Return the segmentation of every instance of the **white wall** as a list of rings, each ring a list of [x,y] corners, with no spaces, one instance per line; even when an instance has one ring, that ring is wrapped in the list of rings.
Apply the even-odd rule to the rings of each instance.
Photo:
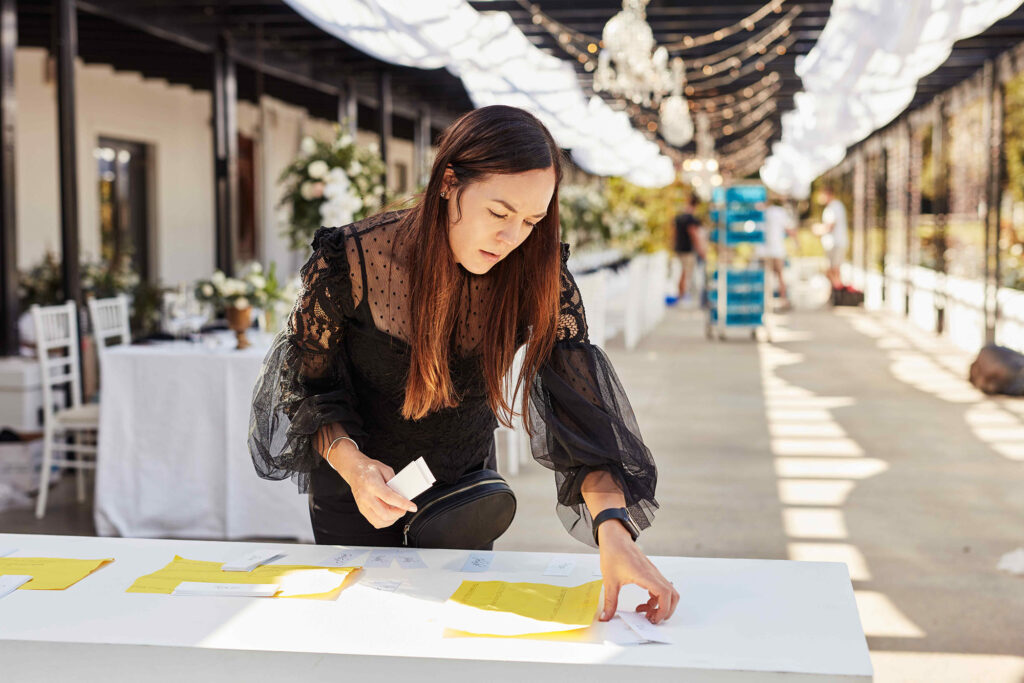
[[[92,153],[101,135],[149,144],[151,186],[149,194],[153,275],[158,281],[171,285],[209,276],[215,265],[214,185],[210,93],[128,72],[115,72],[110,66],[76,63],[76,82],[80,239],[83,257],[95,258],[100,248],[97,164]],[[15,136],[18,266],[21,270],[39,262],[47,251],[60,255],[60,224],[57,123],[55,81],[47,75],[47,51],[39,48],[18,48],[16,58],[17,123]],[[276,179],[295,156],[303,135],[331,138],[334,122],[309,117],[307,110],[265,96],[259,107],[247,102],[238,102],[239,132],[255,139],[259,247],[265,264],[275,260],[283,276],[296,271],[308,254],[289,251],[287,240],[281,236],[283,215],[276,207],[282,193]],[[392,139],[391,162],[406,162],[413,183],[413,143]],[[376,134],[361,130],[356,133],[358,144],[379,143]]]

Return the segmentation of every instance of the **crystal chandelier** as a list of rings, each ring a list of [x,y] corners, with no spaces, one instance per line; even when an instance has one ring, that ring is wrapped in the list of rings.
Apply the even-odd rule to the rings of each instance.
[[[667,50],[663,47],[656,47],[653,31],[647,22],[645,8],[650,0],[623,0],[622,9],[605,24],[602,34],[603,48],[600,53],[593,81],[595,90],[609,93],[647,107],[660,102],[664,94],[673,89],[672,71],[669,67]]]

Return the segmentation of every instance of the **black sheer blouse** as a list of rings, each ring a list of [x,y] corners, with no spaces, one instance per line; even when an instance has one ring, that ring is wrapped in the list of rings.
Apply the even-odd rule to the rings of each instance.
[[[451,373],[461,404],[411,422],[400,415],[409,363],[410,318],[408,273],[395,253],[401,212],[391,212],[340,228],[321,228],[313,238],[313,254],[301,270],[302,288],[286,327],[274,340],[254,390],[248,444],[258,475],[267,479],[293,478],[301,492],[319,495],[352,495],[345,481],[319,456],[315,435],[322,425],[339,422],[367,456],[385,463],[397,471],[422,455],[439,482],[452,483],[493,456],[496,418],[489,408],[476,352],[483,328],[479,312],[491,293],[493,278],[459,269],[464,279]],[[633,519],[641,529],[650,525],[655,508],[656,466],[643,442],[631,406],[604,351],[589,343],[583,303],[566,263],[569,245],[562,244],[561,305],[556,345],[530,388],[530,410],[534,433],[530,442],[534,459],[555,472],[559,516],[573,537],[593,546],[591,519],[579,489],[590,471],[607,470],[619,481]]]

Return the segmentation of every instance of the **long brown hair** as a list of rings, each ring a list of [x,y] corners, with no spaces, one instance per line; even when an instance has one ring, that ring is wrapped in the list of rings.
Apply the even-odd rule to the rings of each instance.
[[[529,334],[529,343],[514,395],[522,391],[522,413],[529,423],[528,401],[530,384],[551,351],[555,338],[559,300],[560,264],[558,184],[561,178],[561,151],[544,125],[527,111],[500,105],[480,108],[463,115],[443,133],[423,198],[405,217],[410,271],[411,355],[402,414],[407,419],[419,419],[432,412],[460,404],[450,373],[451,340],[458,317],[460,273],[448,240],[449,221],[447,203],[439,198],[446,169],[452,168],[456,179],[448,200],[458,203],[464,187],[491,174],[511,174],[552,167],[555,173],[555,187],[546,215],[519,246],[492,268],[495,278],[491,305],[484,307],[479,359],[485,383],[488,404],[502,424],[508,425],[511,409],[505,399],[503,382],[516,350],[517,332]]]

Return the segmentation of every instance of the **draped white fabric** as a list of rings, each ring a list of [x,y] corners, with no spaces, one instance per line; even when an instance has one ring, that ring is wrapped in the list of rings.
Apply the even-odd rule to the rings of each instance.
[[[948,57],[954,42],[980,33],[1022,4],[1015,0],[834,0],[828,21],[814,48],[797,65],[796,71],[802,79],[805,91],[795,96],[795,109],[782,116],[782,136],[761,170],[761,178],[772,190],[805,199],[813,180],[843,159],[847,148],[894,119],[912,101],[918,80],[940,66]]]
[[[551,131],[560,146],[570,149],[575,162],[594,175],[619,175],[638,185],[658,188],[674,181],[674,169],[671,160],[660,153],[659,147],[634,128],[625,112],[614,112],[601,98],[586,99],[571,63],[540,51],[525,37],[506,12],[479,13],[463,0],[285,0],[296,11],[321,28],[369,55],[390,63],[426,69],[444,67],[461,79],[475,107],[504,103],[533,112]]]

